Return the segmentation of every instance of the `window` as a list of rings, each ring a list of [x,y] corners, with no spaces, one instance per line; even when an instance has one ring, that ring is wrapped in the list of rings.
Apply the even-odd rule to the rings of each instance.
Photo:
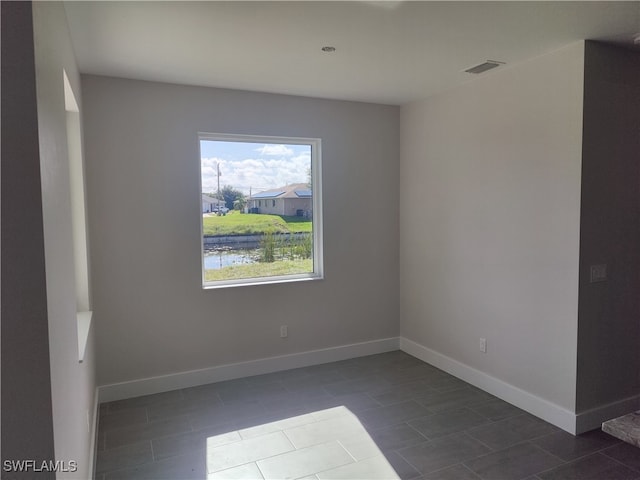
[[[201,174],[201,197],[220,202],[221,207],[208,212],[201,208],[201,233],[202,279],[204,288],[322,279],[321,139],[200,133],[199,137]]]

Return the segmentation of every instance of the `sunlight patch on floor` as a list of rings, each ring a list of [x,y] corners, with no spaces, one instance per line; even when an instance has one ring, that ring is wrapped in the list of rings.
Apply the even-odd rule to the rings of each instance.
[[[207,469],[208,479],[263,479],[267,480],[286,479],[387,479],[399,480],[399,477],[356,416],[345,405],[288,418],[210,437],[207,440]]]

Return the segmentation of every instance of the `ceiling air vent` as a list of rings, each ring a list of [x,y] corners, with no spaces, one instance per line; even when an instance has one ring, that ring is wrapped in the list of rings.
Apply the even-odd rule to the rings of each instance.
[[[476,74],[480,74],[504,64],[505,62],[494,61],[492,60],[488,60],[483,63],[470,68],[463,71],[469,73]]]

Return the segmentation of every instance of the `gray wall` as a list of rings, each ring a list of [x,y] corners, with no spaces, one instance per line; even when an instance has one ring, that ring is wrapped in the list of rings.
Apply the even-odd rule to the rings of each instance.
[[[595,43],[587,42],[585,55],[584,120],[581,211],[579,320],[578,336],[577,412],[580,412],[640,394],[640,53]],[[599,283],[590,283],[590,266],[594,264],[608,264],[608,281]]]
[[[96,333],[99,381],[102,385],[296,352],[398,336],[398,191],[399,109],[395,107],[146,82],[93,76],[82,76],[94,308],[100,315]],[[318,281],[205,290],[201,289],[199,164],[198,131],[206,132],[308,137],[322,138],[325,280]],[[289,338],[279,338],[279,325],[289,324]],[[371,198],[385,199],[372,208]]]
[[[1,13],[2,76],[1,89],[2,115],[2,151],[1,184],[2,224],[1,246],[2,304],[1,310],[2,364],[2,460],[49,460],[54,458],[54,447],[47,314],[47,303],[41,197],[33,33],[31,4],[26,2],[2,2]],[[12,476],[25,478],[32,477],[33,473]],[[54,474],[42,474],[42,478],[55,478]]]
[[[505,67],[445,93],[401,108],[400,229],[401,336],[572,412],[575,406],[582,112],[583,58],[584,48],[582,42],[514,66]],[[487,338],[487,353],[480,353],[479,337]]]

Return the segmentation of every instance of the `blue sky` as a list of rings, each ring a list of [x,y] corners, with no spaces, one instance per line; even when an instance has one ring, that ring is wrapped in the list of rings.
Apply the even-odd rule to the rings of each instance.
[[[311,150],[310,145],[273,144],[200,140],[202,184],[203,192],[215,192],[217,188],[216,164],[220,164],[220,187],[230,185],[248,195],[251,187],[253,193],[294,183],[305,183],[309,180],[307,173],[310,166]]]

